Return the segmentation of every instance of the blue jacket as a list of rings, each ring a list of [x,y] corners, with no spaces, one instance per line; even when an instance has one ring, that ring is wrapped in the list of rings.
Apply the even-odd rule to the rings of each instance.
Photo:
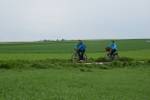
[[[78,43],[80,44],[77,44],[76,48],[79,50],[83,51],[86,50],[86,46],[82,43]]]
[[[111,49],[116,49],[117,51],[117,47],[116,43],[113,43],[110,45]]]

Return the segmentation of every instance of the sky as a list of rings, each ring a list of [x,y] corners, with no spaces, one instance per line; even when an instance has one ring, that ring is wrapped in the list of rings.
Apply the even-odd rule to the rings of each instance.
[[[64,38],[65,39],[121,39],[128,38],[126,39],[133,38],[150,38],[150,0],[0,0],[0,41],[33,41],[46,39],[53,40]]]

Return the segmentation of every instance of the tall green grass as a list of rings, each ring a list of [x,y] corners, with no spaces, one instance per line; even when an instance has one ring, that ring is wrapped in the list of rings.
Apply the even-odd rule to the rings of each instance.
[[[108,59],[102,58],[94,59],[90,59],[86,62],[79,62],[81,63],[77,62],[72,62],[69,58],[68,60],[66,59],[53,59],[37,60],[1,60],[0,63],[0,69],[30,69],[34,68],[36,69],[40,69],[57,68],[55,69],[59,68],[63,68],[61,69],[66,68],[97,68],[102,69],[117,68],[122,67],[120,68],[129,67],[135,66],[134,67],[141,65],[148,65],[150,64],[149,60],[141,61],[130,58],[124,57],[125,58],[120,58],[116,60],[112,61]],[[103,64],[99,64],[99,62],[103,62]]]
[[[91,70],[84,71],[81,69],[76,68],[64,69],[42,69],[20,70],[0,70],[0,100],[149,100],[150,98],[149,93],[150,95],[150,76],[150,67],[145,65],[144,66],[133,68],[118,68],[106,70],[107,69],[96,69],[92,68]]]

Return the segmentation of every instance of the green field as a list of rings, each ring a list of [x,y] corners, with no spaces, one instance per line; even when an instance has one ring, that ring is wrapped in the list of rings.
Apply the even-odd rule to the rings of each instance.
[[[29,70],[18,70],[20,71],[12,70],[1,70],[0,73],[0,100],[149,100],[150,98],[149,93],[150,95],[150,67],[148,66],[141,66],[145,68],[136,68],[132,69],[128,68],[122,69],[117,69],[117,68],[109,70],[92,69],[92,72],[82,72],[77,70],[79,69],[69,69],[71,70],[63,69],[47,69],[41,70],[43,69]]]
[[[27,60],[46,59],[50,58],[51,59],[55,58],[56,59],[70,59],[71,55],[72,55],[73,49],[77,42],[78,41],[66,41],[62,42],[41,42],[19,43],[1,43],[0,46],[0,60],[15,59],[23,59]],[[150,42],[146,42],[149,40],[117,40],[118,47],[120,56],[124,56],[133,58],[138,59],[150,59]],[[104,48],[111,42],[108,40],[93,40],[89,41],[85,41],[85,42],[87,46],[87,54],[89,58],[93,58],[104,57],[105,53]]]
[[[73,63],[68,59],[70,59],[75,45],[77,41],[49,42],[32,42],[24,43],[26,42],[14,43],[0,43],[0,100],[150,100],[150,52],[150,42],[146,42],[149,40],[117,40],[119,52],[120,57],[127,57],[132,58],[132,60],[126,61],[115,61],[108,64],[101,65],[91,64],[77,63]],[[109,44],[110,40],[89,40],[85,42],[87,46],[87,52],[88,58],[93,58],[95,62],[95,60],[100,57],[100,58],[105,56],[104,48]],[[145,62],[138,62],[143,61]]]

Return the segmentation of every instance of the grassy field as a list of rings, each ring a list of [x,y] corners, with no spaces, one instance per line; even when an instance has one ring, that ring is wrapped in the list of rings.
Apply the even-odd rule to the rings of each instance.
[[[65,69],[66,68],[60,69],[46,69],[14,70],[0,70],[0,100],[149,100],[150,98],[149,93],[150,95],[150,67],[148,66],[141,66],[137,68],[117,68],[109,70],[96,69],[92,68],[91,71],[83,72],[79,70],[77,69],[79,68],[73,69],[75,68]]]
[[[79,64],[73,63],[69,60],[71,57],[76,41],[52,42],[42,42],[20,43],[1,43],[0,46],[0,100],[150,100],[150,84],[150,43],[145,40],[116,40],[119,48],[119,53],[121,57],[129,57],[133,60],[125,61],[115,61],[108,64],[101,65],[91,64]],[[88,57],[96,59],[100,57],[104,57],[105,53],[104,49],[110,42],[106,40],[101,41],[99,40],[92,40],[90,41],[85,41],[88,48],[87,53]],[[145,60],[145,62],[136,62],[138,61]]]
[[[0,60],[15,59],[35,60],[36,59],[46,59],[50,58],[51,59],[55,58],[60,59],[70,59],[73,51],[74,46],[76,45],[77,41],[65,41],[63,42],[40,42],[22,43],[1,43],[0,46]],[[120,56],[124,56],[129,57],[136,59],[150,59],[150,43],[145,40],[117,40],[118,47],[120,55]],[[85,41],[85,42],[87,46],[87,54],[89,58],[93,58],[104,57],[105,53],[104,48],[111,42],[108,40],[93,40],[89,41]]]

